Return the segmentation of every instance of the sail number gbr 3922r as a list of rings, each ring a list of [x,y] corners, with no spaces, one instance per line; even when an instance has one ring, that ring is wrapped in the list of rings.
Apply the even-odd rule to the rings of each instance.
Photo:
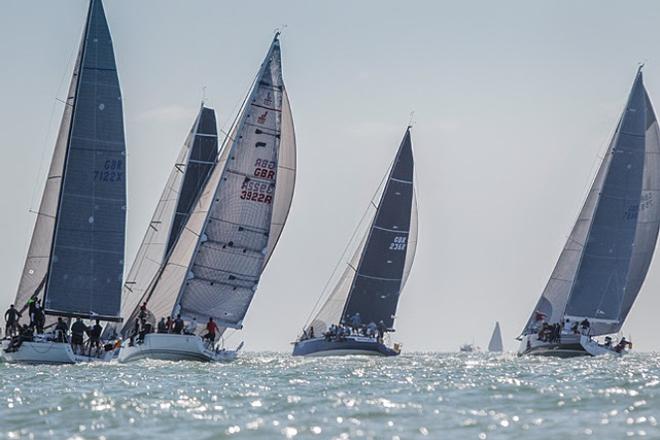
[[[274,183],[269,183],[262,181],[253,180],[249,179],[245,179],[242,185],[240,199],[254,201],[268,204],[272,204],[273,198]],[[275,171],[278,164],[274,161],[270,161],[262,159],[256,159],[253,174],[254,177],[266,180],[275,180]]]

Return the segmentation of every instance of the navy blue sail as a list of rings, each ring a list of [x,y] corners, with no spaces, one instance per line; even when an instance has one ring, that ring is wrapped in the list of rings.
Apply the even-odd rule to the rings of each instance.
[[[124,259],[126,200],[126,162],[121,92],[118,79],[111,38],[101,0],[91,0],[77,68],[75,95],[67,100],[71,110],[70,127],[61,127],[69,131],[65,146],[66,150],[61,177],[62,181],[58,196],[50,259],[45,288],[45,309],[48,314],[63,316],[95,317],[107,320],[120,320],[120,308]]]
[[[192,147],[185,171],[185,176],[182,184],[165,255],[169,254],[189,216],[202,188],[214,165],[218,154],[218,143],[215,113],[212,108],[202,107],[199,118]]]
[[[341,318],[347,321],[358,312],[363,323],[383,321],[387,328],[392,328],[399,297],[404,281],[414,196],[413,182],[414,168],[410,130],[408,128],[401,143],[380,200],[363,249]]]

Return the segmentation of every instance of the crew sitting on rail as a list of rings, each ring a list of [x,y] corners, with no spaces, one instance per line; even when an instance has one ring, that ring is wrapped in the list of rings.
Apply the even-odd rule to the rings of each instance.
[[[627,341],[625,337],[622,337],[618,344],[614,347],[614,351],[618,353],[620,353],[627,347],[632,348],[632,343],[628,341]]]

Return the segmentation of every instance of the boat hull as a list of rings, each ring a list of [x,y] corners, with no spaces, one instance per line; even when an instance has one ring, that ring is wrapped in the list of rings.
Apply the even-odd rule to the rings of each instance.
[[[15,351],[6,351],[9,345],[9,340],[4,340],[2,344],[2,358],[4,362],[11,363],[34,364],[73,364],[95,362],[107,362],[112,360],[116,350],[106,351],[102,352],[100,357],[80,355],[73,352],[71,345],[67,343],[47,341],[23,342],[19,348]]]
[[[164,334],[153,333],[145,336],[144,342],[130,346],[126,343],[121,349],[119,356],[119,362],[125,363],[145,359],[154,359],[172,361],[228,362],[235,360],[237,358],[238,350],[215,350],[207,348],[201,337],[194,335]]]
[[[329,341],[324,338],[317,338],[298,341],[294,344],[293,356],[338,356],[357,355],[380,356],[387,357],[400,355],[400,352],[385,345],[372,338],[362,337],[350,336],[338,341],[334,340]]]
[[[588,356],[599,356],[607,354],[618,356],[622,356],[625,352],[617,352],[610,348],[601,345],[593,339],[584,335],[561,335],[560,342],[550,342],[540,341],[536,334],[532,334],[523,336],[520,347],[518,351],[518,356],[542,356],[564,358],[568,358]]]

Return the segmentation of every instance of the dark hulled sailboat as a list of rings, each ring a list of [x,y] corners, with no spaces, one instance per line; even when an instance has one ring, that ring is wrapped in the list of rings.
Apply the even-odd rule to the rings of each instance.
[[[394,319],[401,292],[404,286],[412,264],[416,247],[417,217],[414,182],[414,164],[410,131],[408,126],[384,185],[379,202],[373,205],[372,220],[358,247],[337,284],[311,323],[307,325],[303,335],[294,345],[293,355],[333,355],[360,354],[390,356],[399,354],[398,345],[393,348],[384,345],[383,334],[394,330]]]

